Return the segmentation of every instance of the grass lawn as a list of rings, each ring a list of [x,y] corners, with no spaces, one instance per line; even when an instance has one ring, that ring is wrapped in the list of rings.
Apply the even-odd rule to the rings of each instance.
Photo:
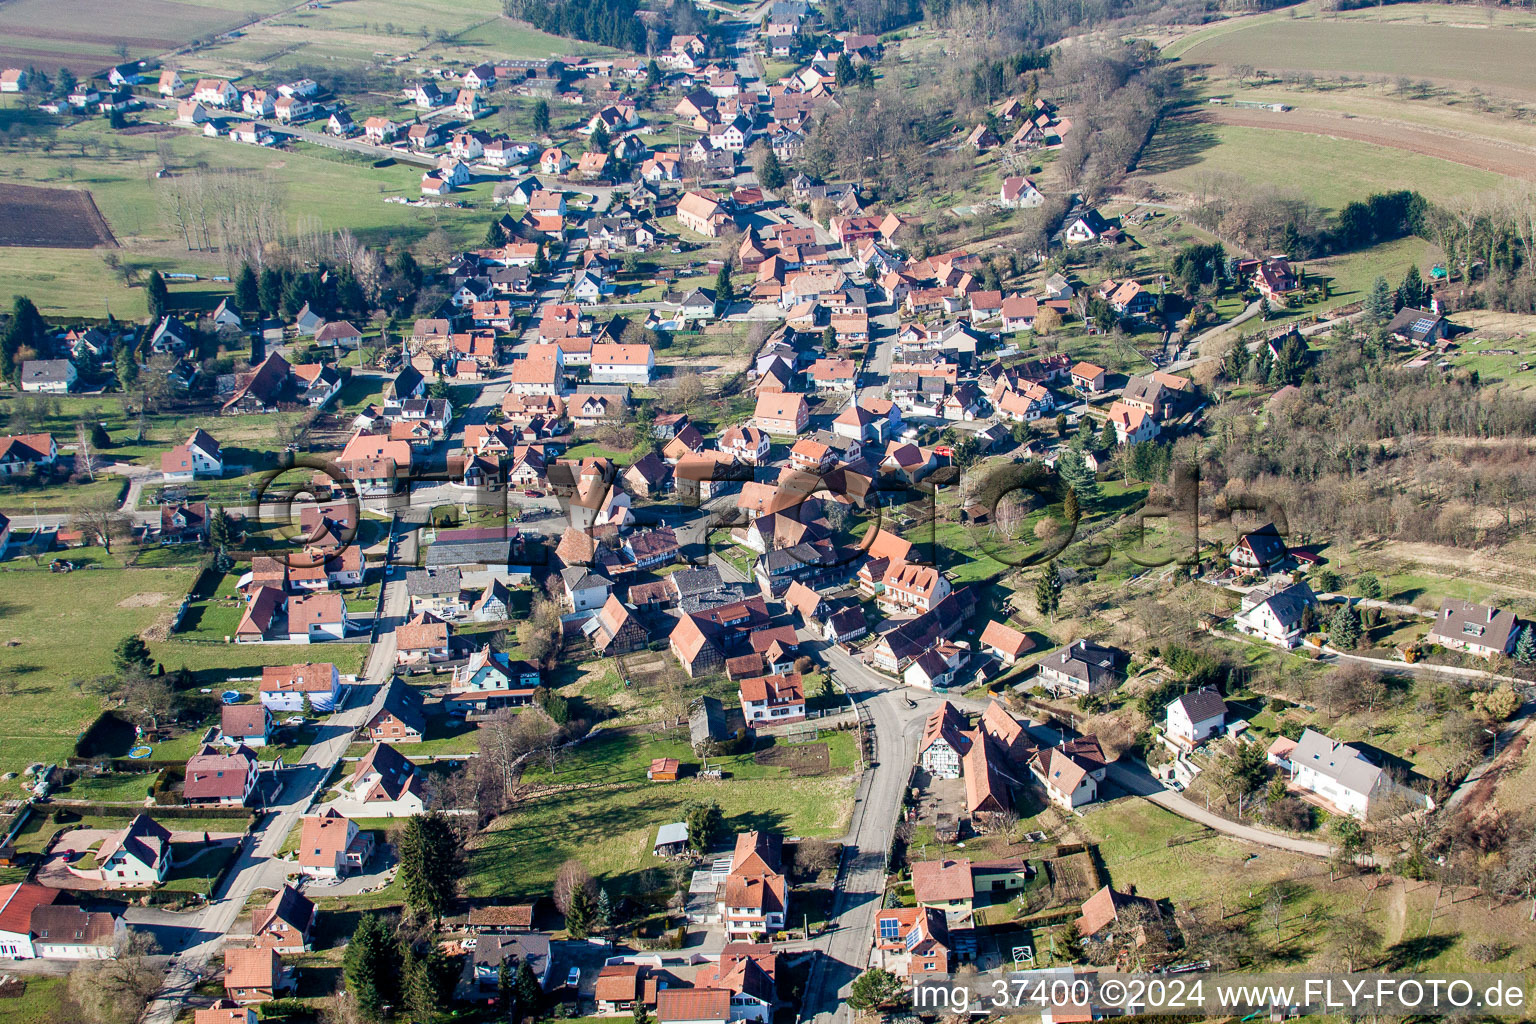
[[[100,704],[71,687],[72,680],[85,680],[112,670],[112,651],[118,642],[159,622],[167,622],[196,575],[193,569],[96,569],[68,574],[9,568],[0,574],[0,601],[4,622],[0,629],[0,675],[15,681],[17,689],[7,699],[7,717],[0,729],[0,771],[16,771],[34,762],[57,762],[70,754],[77,733],[100,712]]]
[[[675,756],[687,766],[699,764],[681,731],[662,734],[600,736],[579,747],[558,764],[552,778],[543,762],[530,765],[525,782],[585,786],[582,790],[546,795],[509,813],[471,843],[469,888],[472,895],[505,894],[530,895],[547,891],[562,861],[579,857],[612,893],[642,891],[654,885],[641,874],[664,863],[649,853],[658,826],[681,819],[687,804],[699,800],[716,800],[725,814],[727,834],[760,827],[793,836],[831,838],[843,834],[852,810],[852,778],[835,767],[852,753],[850,734],[827,736],[834,765],[833,774],[822,777],[795,777],[783,769],[754,763],[750,755],[710,759],[711,767],[720,766],[727,776],[721,781],[688,777],[676,782],[649,782],[644,773],[652,757]]]
[[[1138,893],[1155,899],[1170,898],[1178,905],[1209,896],[1209,875],[1228,871],[1247,861],[1255,848],[1219,836],[1172,847],[1167,844],[1170,838],[1202,833],[1202,827],[1138,798],[1122,798],[1083,817],[1079,826],[1099,845],[1099,852],[1114,887],[1121,892],[1134,884]]]
[[[40,853],[46,848],[58,832],[68,829],[124,829],[132,822],[132,812],[119,816],[104,816],[88,815],[77,818],[72,814],[66,823],[54,823],[41,813],[34,815],[18,834],[16,845],[18,852]],[[235,818],[164,818],[161,822],[174,833],[187,832],[233,833],[245,831],[245,820]]]
[[[194,855],[183,863],[180,858],[194,854],[195,844],[174,844],[179,848],[177,852],[178,860],[168,873],[162,888],[167,891],[193,893],[206,896],[210,893],[211,883],[227,863],[237,855],[235,846],[212,847]]]
[[[61,1018],[62,1006],[68,983],[68,977],[54,977],[35,975],[24,975],[25,990],[21,996],[13,999],[0,1000],[0,1021],[4,1024],[51,1024]]]

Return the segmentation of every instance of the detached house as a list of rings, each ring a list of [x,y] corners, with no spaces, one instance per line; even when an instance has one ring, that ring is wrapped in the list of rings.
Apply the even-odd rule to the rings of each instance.
[[[1280,582],[1252,590],[1243,596],[1239,613],[1233,618],[1233,624],[1239,631],[1287,649],[1296,647],[1301,643],[1308,625],[1308,610],[1316,611],[1319,602],[1306,582],[1288,582],[1282,577]]]
[[[754,412],[754,424],[769,434],[788,435],[797,435],[805,430],[809,420],[809,408],[804,396],[796,393],[769,393],[759,395]]]
[[[147,814],[137,814],[127,828],[110,834],[102,842],[95,854],[96,870],[107,887],[146,887],[163,882],[172,863],[172,833]]]
[[[533,703],[535,691],[542,684],[538,667],[526,661],[514,661],[503,652],[495,652],[487,645],[471,654],[468,660],[454,670],[452,679],[443,699],[444,706],[451,712],[489,712],[505,707],[523,707]]]
[[[197,82],[191,98],[202,104],[223,108],[233,107],[239,100],[239,92],[230,82],[220,79],[204,79]]]
[[[1486,658],[1513,653],[1518,634],[1518,623],[1513,612],[1457,599],[1446,599],[1427,635],[1429,641],[1454,650],[1462,651]]]
[[[1227,707],[1219,692],[1212,688],[1206,687],[1194,692],[1181,695],[1168,705],[1165,717],[1165,732],[1169,739],[1187,749],[1192,749],[1223,730],[1226,721]]]
[[[1081,695],[1098,693],[1118,685],[1120,679],[1117,667],[1120,655],[1115,649],[1098,645],[1086,640],[1078,640],[1050,655],[1039,664],[1040,683],[1052,694],[1067,693]]]
[[[371,742],[418,743],[423,741],[426,729],[426,721],[422,706],[422,698],[417,690],[395,678],[390,681],[384,704],[363,724],[363,732]]]
[[[801,674],[791,673],[787,675],[780,674],[744,679],[739,683],[739,696],[745,721],[748,727],[790,723],[804,720],[807,714]]]
[[[1291,772],[1291,786],[1321,798],[1334,808],[1363,821],[1398,799],[1415,808],[1433,809],[1434,803],[1429,797],[1394,781],[1385,768],[1375,764],[1362,750],[1307,728],[1285,759]]]
[[[957,966],[958,956],[952,946],[945,912],[937,907],[886,908],[877,912],[875,923],[875,952],[879,966],[898,977],[913,980],[932,974],[948,974]]]
[[[1027,177],[1012,176],[1004,179],[1000,188],[999,201],[1000,205],[1009,209],[1034,208],[1043,205],[1045,197]]]
[[[186,803],[226,806],[241,806],[249,803],[256,790],[258,779],[258,758],[249,747],[240,746],[229,752],[222,752],[210,745],[204,745],[199,752],[187,761],[183,797]]]
[[[788,888],[782,865],[782,838],[776,834],[755,831],[738,835],[728,874],[721,889],[718,911],[728,939],[770,934],[783,928],[786,923]]]
[[[330,807],[317,813],[305,816],[301,823],[298,861],[300,873],[307,877],[336,878],[362,869],[371,857],[374,845],[373,834],[359,829],[356,823]]]
[[[262,705],[278,714],[302,712],[306,696],[313,711],[324,713],[333,710],[340,693],[340,677],[336,665],[329,663],[263,667],[259,693]]]
[[[1283,561],[1288,556],[1288,548],[1273,523],[1268,523],[1253,532],[1243,535],[1228,555],[1230,563],[1234,566],[1245,569],[1267,570]]]
[[[285,884],[268,903],[254,913],[252,919],[252,932],[256,946],[281,954],[303,953],[309,949],[311,932],[317,913],[314,903],[292,886]]]

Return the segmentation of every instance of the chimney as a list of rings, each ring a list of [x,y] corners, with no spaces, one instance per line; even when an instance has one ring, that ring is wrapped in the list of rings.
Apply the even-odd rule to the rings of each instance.
[[[1493,621],[1497,614],[1497,608],[1489,607],[1487,611],[1487,619],[1490,624]]]

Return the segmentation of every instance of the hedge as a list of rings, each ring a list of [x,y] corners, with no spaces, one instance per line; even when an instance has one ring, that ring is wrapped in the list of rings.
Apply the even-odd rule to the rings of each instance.
[[[162,818],[174,819],[183,818],[246,819],[248,829],[258,816],[244,807],[171,805],[148,807],[136,805],[54,800],[47,808],[59,807],[83,816],[89,815],[109,817],[129,816],[142,811],[157,819]],[[40,804],[38,811],[47,813]]]

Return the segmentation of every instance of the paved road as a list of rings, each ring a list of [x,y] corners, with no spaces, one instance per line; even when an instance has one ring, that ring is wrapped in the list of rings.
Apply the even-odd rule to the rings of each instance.
[[[403,582],[403,569],[393,569],[385,585],[384,613],[374,627],[372,648],[362,679],[347,690],[349,707],[332,715],[322,727],[323,737],[309,747],[300,763],[280,774],[280,793],[269,806],[270,813],[242,843],[238,859],[214,900],[198,912],[182,914],[171,920],[164,912],[130,911],[129,922],[151,931],[168,951],[177,954],[161,991],[144,1017],[144,1024],[172,1024],[197,983],[224,945],[224,940],[253,893],[276,890],[284,883],[288,866],[275,857],[339,763],[356,730],[382,705],[395,662],[394,626],[408,619],[409,601]]]
[[[821,658],[853,699],[876,742],[870,769],[863,775],[855,797],[855,809],[840,868],[831,918],[837,927],[822,937],[822,950],[809,978],[801,1012],[801,1020],[833,1021],[844,1018],[849,985],[869,963],[874,918],[883,898],[887,858],[911,765],[915,762],[921,725],[929,710],[920,704],[912,710],[906,707],[907,696],[892,689],[889,681],[834,644],[821,650]]]

